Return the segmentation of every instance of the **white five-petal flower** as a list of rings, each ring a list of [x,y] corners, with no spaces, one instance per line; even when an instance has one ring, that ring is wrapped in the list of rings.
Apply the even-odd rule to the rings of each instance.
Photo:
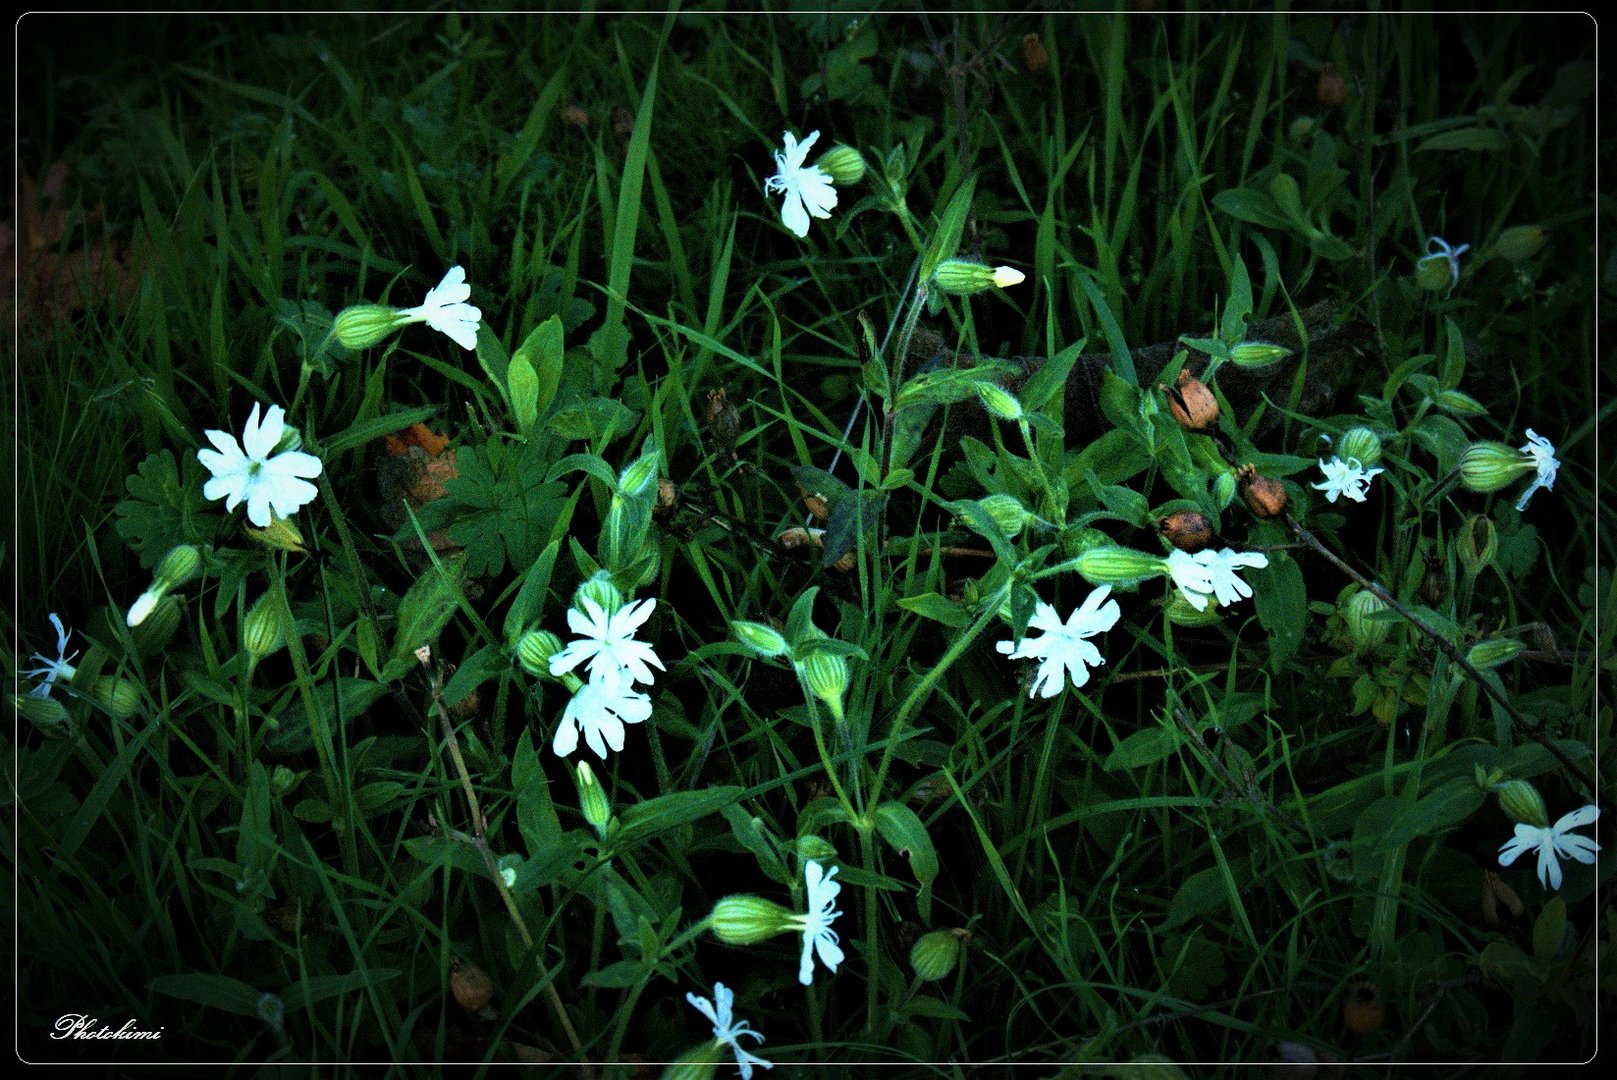
[[[1355,501],[1362,503],[1367,501],[1366,496],[1372,477],[1385,471],[1381,468],[1365,468],[1357,458],[1350,458],[1345,462],[1339,457],[1333,457],[1329,463],[1320,458],[1319,464],[1325,476],[1325,482],[1310,484],[1312,488],[1325,491],[1328,501],[1334,503],[1340,495]]]
[[[621,752],[624,746],[626,723],[640,723],[651,716],[652,706],[649,696],[635,690],[620,670],[612,669],[582,685],[569,700],[553,739],[552,750],[559,756],[568,756],[577,748],[579,732],[583,732],[587,745],[602,759],[606,759],[608,746],[613,752]]]
[[[782,219],[787,228],[800,238],[807,235],[810,215],[823,219],[829,218],[831,209],[837,205],[837,194],[831,177],[816,165],[805,167],[803,163],[809,150],[820,136],[817,130],[800,143],[790,131],[783,134],[784,149],[773,154],[777,167],[776,174],[766,179],[764,185],[766,194],[783,193]]]
[[[829,926],[842,913],[833,907],[842,886],[833,880],[838,868],[834,866],[827,872],[817,861],[809,860],[804,863],[805,880],[807,888],[807,915],[795,917],[801,922],[803,933],[803,945],[800,962],[799,982],[806,987],[812,983],[813,956],[817,953],[822,964],[833,973],[844,958],[844,953],[839,944],[839,937]]]
[[[1039,638],[1024,637],[1018,644],[1008,640],[997,643],[996,650],[1014,659],[1039,659],[1041,663],[1028,696],[1054,697],[1059,693],[1068,675],[1075,688],[1085,686],[1089,676],[1088,667],[1103,665],[1105,661],[1094,645],[1084,639],[1111,629],[1120,617],[1120,609],[1115,600],[1108,601],[1111,586],[1103,585],[1092,591],[1080,607],[1074,610],[1064,624],[1054,606],[1040,601],[1028,626],[1043,632]]]
[[[1227,547],[1219,551],[1205,550],[1197,553],[1193,558],[1207,569],[1210,583],[1218,604],[1223,606],[1252,595],[1252,588],[1235,574],[1240,567],[1260,568],[1268,566],[1267,556],[1262,553],[1239,553]]]
[[[551,673],[556,676],[565,674],[587,660],[591,682],[608,673],[622,673],[627,683],[655,681],[650,667],[666,670],[650,644],[634,640],[634,635],[655,610],[656,600],[652,598],[628,604],[609,615],[595,599],[585,596],[580,599],[584,609],[572,608],[567,613],[569,626],[579,637],[549,659]]]
[[[301,451],[289,451],[271,456],[283,436],[285,410],[278,405],[267,407],[260,422],[260,405],[255,402],[239,444],[230,433],[210,429],[204,433],[215,449],[200,449],[196,456],[212,475],[202,490],[207,499],[225,498],[227,512],[246,500],[248,521],[261,528],[271,525],[271,514],[286,519],[317,496],[317,488],[307,481],[322,474],[322,464],[318,457]]]
[[[1520,448],[1522,452],[1529,454],[1533,459],[1538,473],[1533,482],[1524,492],[1514,508],[1519,512],[1525,509],[1532,495],[1540,488],[1552,490],[1560,464],[1555,456],[1555,447],[1546,439],[1537,434],[1529,427],[1526,431],[1528,443]]]
[[[747,1021],[733,1021],[733,992],[721,982],[715,982],[713,1002],[690,992],[686,994],[687,1001],[713,1023],[713,1036],[719,1044],[728,1045],[734,1053],[742,1080],[751,1080],[753,1064],[771,1070],[772,1063],[747,1051],[739,1042],[740,1035],[748,1035],[762,1043],[766,1037],[750,1027]]]
[[[410,323],[423,322],[449,337],[465,350],[474,350],[481,317],[480,309],[466,302],[470,296],[470,287],[466,282],[464,269],[457,264],[449,269],[439,284],[428,292],[423,304],[417,307],[401,310],[399,314]]]
[[[57,658],[52,660],[39,653],[33,654],[29,659],[39,661],[41,666],[23,670],[22,675],[42,680],[28,692],[34,697],[48,697],[52,686],[58,678],[71,678],[75,671],[70,661],[78,655],[77,650],[70,654],[65,651],[72,631],[65,629],[57,613],[52,613],[48,616],[56,631],[57,639],[56,649]]]
[[[1208,568],[1186,552],[1176,549],[1169,554],[1165,564],[1170,577],[1185,599],[1198,611],[1205,610],[1209,594],[1213,591],[1212,579]]]
[[[1561,817],[1554,825],[1546,828],[1522,823],[1515,824],[1515,836],[1500,847],[1499,863],[1506,867],[1522,855],[1537,848],[1538,854],[1538,875],[1544,887],[1557,889],[1562,885],[1563,875],[1557,856],[1574,859],[1585,864],[1593,864],[1600,846],[1590,839],[1573,833],[1572,829],[1592,823],[1600,814],[1596,805],[1587,805]]]

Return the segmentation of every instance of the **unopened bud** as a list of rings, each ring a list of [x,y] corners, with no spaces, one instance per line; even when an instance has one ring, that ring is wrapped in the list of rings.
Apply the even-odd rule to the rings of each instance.
[[[1549,824],[1547,809],[1541,795],[1533,784],[1524,780],[1514,779],[1501,782],[1494,787],[1495,794],[1501,808],[1513,821],[1545,829]]]
[[[59,736],[67,733],[66,729],[70,721],[70,716],[65,706],[53,697],[22,694],[11,697],[17,713],[47,735]]]
[[[849,670],[846,658],[840,655],[817,649],[811,651],[802,659],[796,662],[798,673],[811,693],[830,710],[835,720],[843,720],[844,712],[842,699],[849,683]]]
[[[1512,263],[1522,262],[1532,258],[1543,248],[1546,241],[1546,232],[1537,226],[1515,226],[1503,231],[1495,241],[1494,250],[1499,256]]]
[[[718,1064],[729,1059],[728,1045],[721,1040],[709,1038],[668,1065],[661,1075],[660,1080],[711,1080],[716,1074]]]
[[[1534,460],[1530,455],[1502,443],[1491,441],[1484,441],[1471,444],[1462,455],[1459,465],[1461,483],[1466,489],[1480,493],[1491,493],[1508,486],[1521,477],[1536,471]]]
[[[587,762],[581,761],[577,766],[575,777],[580,799],[580,807],[586,822],[604,839],[611,818],[611,808],[606,794],[594,776],[592,770]]]
[[[787,654],[790,650],[788,642],[780,633],[768,625],[756,622],[737,620],[731,622],[732,631],[741,643],[764,657],[775,657]]]
[[[978,500],[978,504],[989,516],[1004,535],[1013,539],[1020,534],[1032,517],[1030,513],[1015,496],[1003,493],[998,493]]]
[[[858,150],[843,144],[837,144],[828,149],[814,164],[828,175],[836,186],[848,186],[858,183],[864,176],[867,168],[866,163]]]
[[[751,945],[794,929],[793,914],[780,905],[760,897],[748,895],[736,895],[723,898],[716,903],[709,918],[709,924],[718,938],[728,944]]]
[[[1488,410],[1475,398],[1458,390],[1446,389],[1438,392],[1433,401],[1437,407],[1450,414],[1462,416],[1485,416]]]
[[[270,785],[271,793],[277,797],[284,797],[292,792],[297,785],[301,777],[286,765],[277,765],[270,778]]]
[[[933,282],[936,288],[951,295],[968,296],[994,288],[1004,288],[1021,283],[1025,277],[1023,273],[1009,266],[991,267],[984,264],[961,259],[949,259],[940,264],[934,273]]]
[[[245,532],[252,539],[273,549],[303,554],[306,552],[302,535],[289,520],[272,515],[272,520],[270,526],[259,528],[248,524],[244,525]]]
[[[1158,531],[1173,546],[1188,553],[1194,553],[1203,550],[1212,543],[1214,535],[1213,523],[1203,514],[1190,510],[1182,510],[1158,520]]]
[[[1288,501],[1287,493],[1280,482],[1258,474],[1254,466],[1246,464],[1238,473],[1238,484],[1243,500],[1251,512],[1259,518],[1274,518],[1285,512]]]
[[[1024,411],[1020,402],[1012,394],[996,384],[986,383],[980,385],[978,391],[984,407],[997,418],[1009,422],[1020,422],[1024,416]]]
[[[1467,653],[1467,661],[1474,667],[1485,670],[1508,662],[1522,651],[1523,645],[1519,640],[1508,638],[1493,638],[1476,643]]]
[[[200,573],[202,561],[200,550],[195,545],[181,544],[170,549],[158,563],[153,572],[153,585],[165,592],[185,584],[194,579]]]
[[[1377,465],[1382,460],[1383,448],[1382,440],[1371,427],[1355,426],[1347,431],[1340,439],[1336,448],[1337,455],[1344,461],[1356,460],[1362,467],[1367,468]]]
[[[1215,507],[1221,511],[1228,508],[1232,501],[1236,492],[1236,476],[1234,472],[1226,471],[1218,474],[1213,483],[1212,490],[1212,495]]]
[[[920,937],[911,949],[910,961],[917,979],[921,981],[936,981],[947,977],[956,967],[965,931],[950,929],[943,929],[930,932]]]
[[[1380,614],[1389,610],[1388,605],[1379,597],[1370,591],[1362,589],[1353,593],[1343,605],[1341,611],[1348,636],[1356,652],[1372,652],[1386,641],[1392,624]]]
[[[813,861],[828,865],[838,860],[838,852],[831,842],[816,834],[808,833],[797,838],[795,845],[799,858],[806,861]]]
[[[1171,390],[1159,383],[1159,389],[1168,397],[1170,413],[1181,427],[1188,431],[1204,433],[1213,429],[1219,416],[1219,406],[1216,398],[1205,384],[1191,375],[1187,370],[1180,370],[1175,388]]]
[[[287,640],[282,597],[278,589],[273,589],[259,598],[245,616],[242,645],[254,664],[285,646]]]
[[[387,305],[361,304],[345,308],[337,315],[334,326],[334,332],[340,343],[349,350],[361,350],[380,343],[409,321],[399,310]]]
[[[637,459],[624,469],[619,479],[617,495],[623,498],[632,498],[648,492],[657,479],[661,455],[655,450]]]
[[[91,687],[91,696],[114,717],[121,720],[131,719],[139,710],[141,698],[139,685],[130,680],[117,677],[103,677],[96,680]]]
[[[551,678],[550,659],[563,650],[563,643],[557,635],[547,630],[531,629],[522,634],[515,646],[516,656],[519,664],[527,674],[539,678]]]
[[[1293,351],[1288,348],[1275,344],[1263,342],[1243,342],[1230,350],[1229,355],[1231,361],[1243,368],[1256,368],[1271,365],[1292,355]]]
[[[137,651],[144,656],[156,655],[173,637],[178,628],[182,612],[182,604],[178,598],[166,595],[156,602],[133,629],[132,636]]]
[[[624,597],[613,581],[610,573],[603,570],[581,583],[575,594],[574,603],[581,611],[585,597],[592,599],[610,617],[623,607]]]
[[[1474,577],[1484,568],[1492,563],[1498,551],[1498,540],[1497,531],[1491,519],[1479,514],[1471,516],[1460,528],[1457,547],[1461,563],[1468,575]]]
[[[1074,561],[1074,569],[1093,585],[1133,586],[1164,572],[1164,560],[1158,556],[1119,546],[1104,546],[1086,550]]]

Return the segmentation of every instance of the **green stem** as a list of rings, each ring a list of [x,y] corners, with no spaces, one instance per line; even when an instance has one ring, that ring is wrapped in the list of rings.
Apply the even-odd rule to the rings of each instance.
[[[877,936],[877,912],[878,908],[877,889],[866,887],[863,891],[865,907],[867,1018],[866,1030],[872,1040],[878,1040],[879,1036],[876,1028],[879,1005],[879,960]],[[875,863],[875,851],[869,823],[862,823],[858,831],[860,841],[861,861],[865,871],[875,877],[878,872]]]

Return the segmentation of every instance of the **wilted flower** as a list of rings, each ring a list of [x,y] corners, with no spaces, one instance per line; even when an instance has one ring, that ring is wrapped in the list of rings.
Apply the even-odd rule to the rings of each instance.
[[[1039,638],[1024,637],[1018,644],[1008,640],[997,643],[996,650],[1014,659],[1039,659],[1041,663],[1029,691],[1029,696],[1055,697],[1069,676],[1075,689],[1088,682],[1088,667],[1103,665],[1105,661],[1096,647],[1085,639],[1112,628],[1121,616],[1117,601],[1107,601],[1112,587],[1104,584],[1092,591],[1080,607],[1074,610],[1064,624],[1055,607],[1040,601],[1028,626],[1043,632]]]
[[[1528,443],[1519,449],[1530,456],[1537,471],[1537,475],[1532,483],[1524,492],[1516,504],[1515,509],[1519,512],[1525,509],[1532,495],[1540,488],[1552,490],[1560,464],[1555,456],[1555,447],[1546,439],[1537,434],[1529,427],[1526,431]]]
[[[812,983],[813,955],[817,953],[822,964],[833,973],[845,957],[837,935],[829,926],[842,913],[833,907],[842,885],[832,880],[837,871],[835,866],[826,872],[817,861],[809,860],[804,865],[807,890],[807,915],[798,916],[803,934],[803,945],[800,963],[799,982],[806,987]]]
[[[1325,476],[1325,482],[1310,484],[1313,489],[1325,491],[1328,501],[1334,503],[1340,495],[1355,501],[1364,503],[1371,479],[1376,475],[1385,471],[1381,468],[1365,468],[1357,458],[1350,458],[1345,462],[1339,457],[1333,457],[1329,463],[1320,458],[1319,464]]]
[[[1446,270],[1447,284],[1445,299],[1451,294],[1460,277],[1459,256],[1469,250],[1468,243],[1453,247],[1440,237],[1433,236],[1428,239],[1427,255],[1418,260],[1416,271],[1417,282],[1424,288],[1434,291],[1443,287],[1441,274]]]
[[[307,481],[322,474],[322,464],[316,456],[296,450],[273,454],[283,435],[285,410],[279,406],[269,406],[260,422],[261,405],[255,404],[244,429],[240,445],[227,431],[208,430],[204,433],[215,448],[199,450],[196,456],[212,475],[202,489],[206,499],[225,498],[227,512],[246,500],[248,521],[261,528],[271,525],[272,514],[285,519],[317,496],[317,488]]]
[[[815,130],[801,144],[789,130],[783,134],[784,149],[773,154],[777,167],[776,174],[766,179],[764,186],[766,194],[783,193],[782,219],[787,228],[800,238],[807,235],[810,215],[823,219],[829,218],[831,209],[837,205],[837,195],[831,177],[817,165],[803,166],[808,152],[820,135]]]
[[[1538,875],[1544,887],[1559,889],[1564,878],[1557,857],[1570,858],[1585,864],[1593,864],[1600,846],[1590,839],[1573,833],[1572,829],[1594,822],[1599,817],[1599,808],[1591,804],[1562,816],[1552,827],[1541,827],[1519,822],[1515,826],[1515,836],[1500,847],[1499,861],[1502,866],[1508,866],[1525,853],[1538,849]]]
[[[57,632],[57,659],[51,660],[39,653],[33,654],[29,659],[40,661],[41,666],[23,670],[20,674],[41,680],[28,693],[33,697],[48,697],[52,686],[58,678],[71,678],[76,671],[70,663],[78,654],[76,650],[70,655],[65,651],[72,631],[65,628],[58,615],[52,612],[48,617]]]
[[[465,350],[474,350],[481,317],[480,309],[466,302],[470,295],[470,287],[467,283],[464,269],[457,265],[450,268],[438,285],[429,291],[422,305],[398,312],[405,323],[423,322],[449,337]]]
[[[733,1018],[734,993],[721,982],[715,982],[713,1002],[687,991],[686,1000],[712,1023],[714,1039],[720,1044],[728,1046],[733,1050],[742,1080],[750,1080],[753,1065],[759,1065],[766,1069],[773,1068],[772,1063],[752,1054],[742,1047],[739,1041],[740,1036],[748,1035],[762,1043],[766,1037],[751,1028],[746,1020],[737,1022]]]

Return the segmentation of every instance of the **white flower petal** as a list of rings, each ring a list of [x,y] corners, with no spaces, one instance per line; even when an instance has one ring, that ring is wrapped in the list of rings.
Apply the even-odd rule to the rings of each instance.
[[[204,484],[203,495],[208,500],[223,498],[228,513],[245,501],[249,520],[258,527],[268,527],[271,513],[286,519],[316,498],[319,489],[306,481],[320,475],[324,467],[317,456],[300,451],[288,451],[277,455],[273,453],[285,430],[283,407],[274,404],[265,409],[256,402],[244,428],[241,444],[223,431],[209,430],[204,433],[217,450],[199,449],[196,457],[212,475]]]

